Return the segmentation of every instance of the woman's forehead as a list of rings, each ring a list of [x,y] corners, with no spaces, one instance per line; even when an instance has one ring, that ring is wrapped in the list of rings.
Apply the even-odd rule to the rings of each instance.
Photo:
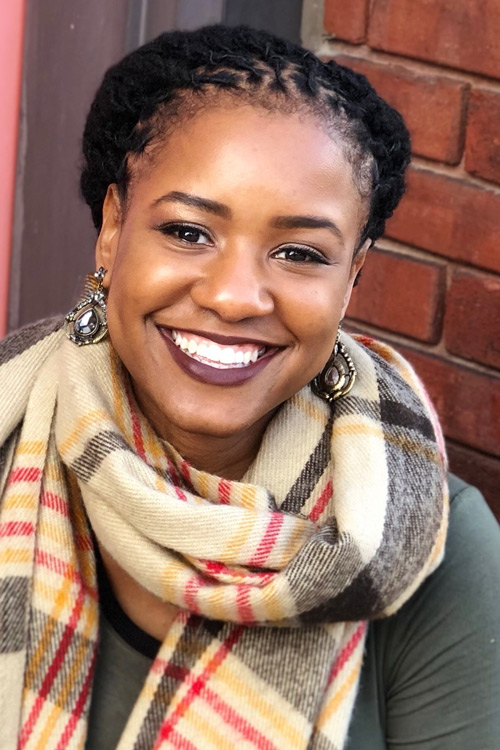
[[[291,181],[289,188],[296,191],[313,188],[326,189],[333,179],[337,185],[347,186],[355,191],[352,167],[346,158],[341,135],[325,127],[317,116],[304,112],[284,112],[238,103],[234,106],[215,106],[200,109],[193,116],[183,119],[157,137],[144,156],[134,157],[129,164],[139,179],[163,174],[167,177],[178,170],[189,179],[222,179],[229,184],[238,182],[242,188],[249,182],[272,180],[279,182]]]
[[[342,145],[325,130],[315,117],[301,113],[289,114],[271,112],[248,106],[231,108],[215,108],[201,111],[158,141],[154,149],[147,158],[138,157],[132,172],[129,207],[135,205],[139,211],[156,204],[162,196],[173,192],[191,195],[227,206],[232,217],[245,217],[246,221],[262,221],[269,215],[329,215],[336,224],[340,222],[346,235],[357,234],[367,209],[353,178],[353,170],[344,155]]]

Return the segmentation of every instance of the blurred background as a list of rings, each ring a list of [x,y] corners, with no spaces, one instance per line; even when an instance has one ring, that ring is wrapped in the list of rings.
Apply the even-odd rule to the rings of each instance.
[[[84,275],[93,269],[94,229],[78,189],[81,135],[87,110],[105,69],[129,51],[165,30],[194,28],[208,23],[247,24],[269,30],[308,47],[326,59],[333,57],[366,75],[381,95],[402,112],[412,135],[414,160],[408,178],[408,192],[369,259],[350,306],[348,327],[390,342],[414,364],[430,392],[444,426],[452,470],[481,489],[500,521],[500,0],[214,0],[10,0],[0,7],[0,159],[5,171],[0,186],[0,335],[47,315],[69,311],[78,295]]]

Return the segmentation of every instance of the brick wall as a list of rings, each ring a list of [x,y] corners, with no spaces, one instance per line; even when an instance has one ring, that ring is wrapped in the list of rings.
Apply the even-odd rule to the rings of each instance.
[[[355,289],[349,311],[351,326],[392,342],[412,362],[423,379],[438,409],[447,439],[452,471],[480,487],[500,521],[500,42],[500,3],[496,0],[370,0],[325,0],[324,37],[319,51],[323,57],[333,57],[366,75],[381,95],[402,112],[411,133],[414,155],[408,178],[408,191],[392,220],[388,223],[386,235],[371,253],[359,287]]]

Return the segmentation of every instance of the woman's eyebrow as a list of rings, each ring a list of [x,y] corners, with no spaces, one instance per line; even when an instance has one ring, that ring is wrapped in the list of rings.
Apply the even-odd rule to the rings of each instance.
[[[209,212],[227,219],[231,218],[232,213],[229,207],[225,204],[193,194],[176,191],[170,191],[170,192],[156,199],[153,204],[155,206],[163,202],[177,202]],[[344,239],[340,230],[334,222],[324,217],[305,215],[288,215],[286,216],[278,216],[272,219],[270,225],[275,228],[286,229],[309,228],[325,228],[330,230],[343,243]]]
[[[164,195],[154,201],[153,207],[163,202],[178,202],[188,206],[195,207],[222,217],[223,218],[231,218],[231,211],[228,206],[219,202],[208,199],[192,194],[185,193],[180,191],[172,191]]]
[[[344,238],[338,226],[332,221],[324,217],[313,216],[307,215],[303,216],[299,215],[293,215],[289,216],[279,216],[274,218],[271,223],[271,226],[278,228],[290,229],[303,228],[325,228],[333,232],[337,239],[344,244]]]

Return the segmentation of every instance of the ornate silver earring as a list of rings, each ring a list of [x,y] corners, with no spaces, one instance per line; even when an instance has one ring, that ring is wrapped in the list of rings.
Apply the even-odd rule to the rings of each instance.
[[[107,313],[105,295],[102,284],[106,271],[102,266],[92,275],[88,275],[85,287],[85,296],[68,314],[65,319],[66,323],[66,333],[69,339],[79,346],[97,343],[107,335]]]
[[[352,360],[344,346],[340,341],[340,329],[337,336],[333,352],[322,371],[315,377],[311,383],[311,387],[314,393],[321,398],[331,404],[335,400],[347,394],[351,389],[354,383],[356,375],[356,370]]]

